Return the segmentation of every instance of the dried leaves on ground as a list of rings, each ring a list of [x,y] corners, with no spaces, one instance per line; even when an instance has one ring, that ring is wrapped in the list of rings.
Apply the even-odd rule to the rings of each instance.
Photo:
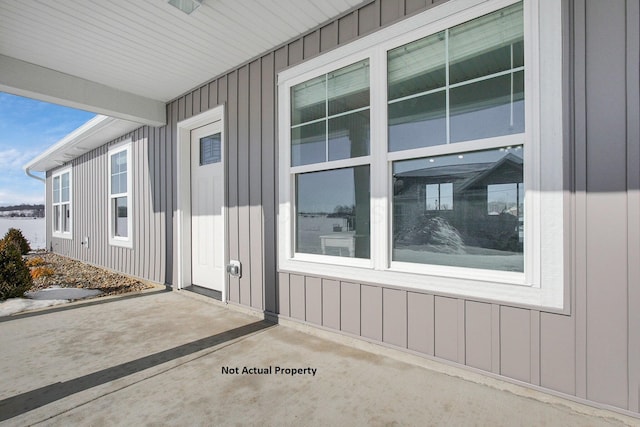
[[[103,292],[102,296],[115,295],[139,291],[153,286],[134,279],[108,270],[100,268],[50,252],[33,252],[26,256],[27,262],[41,266],[45,266],[54,272],[49,275],[34,276],[32,292],[54,286],[73,288],[97,289]]]

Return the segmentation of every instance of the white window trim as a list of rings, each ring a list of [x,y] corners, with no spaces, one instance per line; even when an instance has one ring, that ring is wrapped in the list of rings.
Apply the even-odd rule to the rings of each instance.
[[[371,243],[371,260],[364,260],[293,253],[293,199],[292,172],[302,172],[290,167],[290,89],[297,84],[369,57],[371,69],[371,144],[386,143],[386,100],[386,54],[388,50],[513,4],[514,0],[452,0],[339,48],[281,72],[278,76],[279,178],[278,262],[280,270],[360,282],[419,289],[436,293],[547,308],[554,311],[569,312],[569,289],[565,271],[566,249],[565,216],[568,208],[563,187],[563,177],[562,4],[555,0],[524,0],[525,68],[525,181],[527,196],[525,219],[525,274],[394,262],[389,263],[390,239],[390,207],[389,170],[392,160],[428,154],[437,156],[439,147],[391,153],[371,148],[371,170],[384,170],[386,164],[388,174],[371,174]],[[521,134],[487,140],[456,143],[460,151],[490,148],[509,140],[516,144],[523,144]]]
[[[132,188],[132,143],[130,139],[109,148],[107,157],[108,167],[108,218],[109,224],[108,228],[110,245],[128,248],[133,248],[133,211]],[[127,166],[127,193],[111,194],[111,156],[122,152],[126,150]],[[128,234],[127,238],[114,235],[114,216],[112,200],[117,197],[123,197],[127,196],[127,226]]]
[[[52,237],[68,239],[72,239],[73,229],[73,197],[72,168],[68,167],[55,172],[52,176]],[[62,175],[69,173],[69,202],[53,202],[53,194],[56,177],[60,177],[60,184],[62,181]],[[56,231],[55,219],[55,207],[64,205],[65,204],[69,204],[69,231],[65,233],[62,229],[62,224],[60,224],[60,231]],[[62,197],[61,186],[60,187],[60,197]]]

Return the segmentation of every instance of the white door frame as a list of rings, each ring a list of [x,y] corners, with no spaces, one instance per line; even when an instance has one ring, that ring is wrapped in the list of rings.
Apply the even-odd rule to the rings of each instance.
[[[218,121],[222,122],[221,130],[222,134],[221,154],[223,165],[223,198],[222,219],[224,226],[223,262],[227,263],[227,202],[226,179],[226,141],[224,117],[224,104],[177,123],[177,229],[175,247],[177,251],[177,289],[182,289],[192,284],[191,271],[192,256],[191,251],[191,161],[190,150],[192,130]],[[223,274],[222,301],[226,301],[227,291],[227,275]]]

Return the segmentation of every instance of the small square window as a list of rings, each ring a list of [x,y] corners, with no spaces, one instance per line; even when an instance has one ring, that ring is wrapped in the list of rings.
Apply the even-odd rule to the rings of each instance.
[[[213,135],[207,136],[200,139],[200,166],[215,163],[219,163],[221,160],[221,135],[222,134],[218,133]]]

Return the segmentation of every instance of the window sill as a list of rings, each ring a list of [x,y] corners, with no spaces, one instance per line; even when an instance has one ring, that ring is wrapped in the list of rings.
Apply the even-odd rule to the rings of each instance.
[[[52,233],[52,237],[55,238],[65,239],[68,240],[72,240],[72,233],[68,232],[70,233]]]
[[[114,246],[127,248],[131,249],[133,248],[133,244],[132,240],[128,239],[127,240],[114,238],[110,238],[109,243],[110,246]]]

